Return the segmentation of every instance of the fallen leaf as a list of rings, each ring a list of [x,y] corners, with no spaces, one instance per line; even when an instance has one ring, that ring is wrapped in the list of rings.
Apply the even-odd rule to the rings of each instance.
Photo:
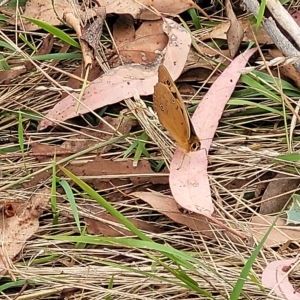
[[[300,88],[300,74],[292,64],[289,64],[285,65],[280,65],[279,68],[281,73],[286,77],[292,79],[297,87]],[[280,57],[284,57],[283,53],[280,50],[276,49],[269,49],[268,51],[270,55],[274,58]]]
[[[236,225],[232,223],[230,227],[223,224],[220,220],[215,217],[205,217],[205,216],[193,213],[182,213],[179,209],[177,204],[173,197],[163,195],[158,193],[150,192],[136,192],[129,194],[132,196],[138,197],[146,202],[150,205],[156,210],[165,215],[174,221],[189,227],[190,228],[210,238],[223,237],[223,230],[215,230],[210,227],[210,224],[215,224],[226,230],[227,237],[236,242],[237,242],[237,237],[241,238],[246,241],[247,237],[242,234],[234,229],[233,229]]]
[[[164,172],[156,173],[152,170],[149,162],[145,160],[141,160],[135,168],[131,160],[121,161],[106,160],[98,156],[94,160],[83,163],[70,164],[67,169],[77,176],[86,176],[88,177],[85,182],[92,185],[96,188],[101,190],[106,188],[110,188],[130,183],[130,181],[135,185],[141,184],[149,181],[154,184],[168,184],[168,174],[167,170],[162,170]]]
[[[53,26],[59,26],[64,24],[62,22],[64,14],[69,13],[73,13],[73,8],[67,0],[55,1],[55,10],[54,10],[52,1],[44,0],[27,0],[25,6],[23,16],[29,18],[36,19],[47,23]],[[76,8],[78,13],[81,17],[82,20],[86,20],[86,17],[91,18],[96,16],[98,11],[93,8],[88,8],[87,6],[85,11],[81,11],[81,6],[77,4],[73,6]],[[18,25],[21,24],[22,28],[28,31],[35,31],[40,29],[40,27],[24,19],[20,22],[18,18]],[[6,21],[11,24],[16,24],[16,16],[14,15]]]
[[[4,83],[7,84],[11,81],[11,80],[16,78],[21,75],[27,72],[27,69],[25,67],[21,66],[21,67],[14,68],[9,70],[1,70],[0,73],[0,83],[6,82]]]
[[[142,0],[138,1],[132,0],[123,0],[120,4],[120,0],[98,0],[101,6],[105,6],[106,8],[107,14],[111,13],[120,14],[131,14],[135,19],[152,20],[156,20],[161,17],[152,11],[154,10],[149,9],[151,6],[159,12],[161,13],[174,14],[178,14],[191,8],[195,8],[203,12],[192,0],[170,1],[148,0]]]
[[[271,44],[275,44],[263,28],[261,27],[260,27],[257,32],[255,28],[256,25],[252,21],[247,19],[237,21],[240,23],[244,33],[243,41],[246,42],[255,41],[253,34],[254,31],[256,34],[256,38],[259,44],[264,44],[262,45]],[[223,22],[216,26],[214,26],[210,32],[202,36],[201,37],[201,41],[203,41],[209,39],[222,39],[226,40],[227,39],[226,34],[230,26],[230,21],[226,21],[228,22]]]
[[[288,276],[288,272],[292,265],[298,262],[299,256],[295,257],[297,258],[274,261],[268,264],[264,270],[262,276],[262,285],[267,288],[272,289],[272,292],[281,299],[294,300],[300,300],[300,294],[294,288],[290,282]]]
[[[191,96],[196,94],[197,90],[193,87],[192,86],[192,85],[186,83],[182,83],[178,89],[181,95],[189,95]]]
[[[63,99],[50,110],[42,120],[38,127],[39,130],[44,129],[56,122],[63,121],[82,114],[89,112],[106,105],[113,104],[122,100],[133,96],[136,90],[141,95],[148,95],[153,94],[154,86],[158,82],[157,66],[151,68],[134,64],[119,67],[111,70],[99,78],[93,81],[86,89],[82,100],[76,112],[78,101],[75,99],[79,96],[75,92]],[[164,50],[165,56],[163,64],[166,66],[174,80],[178,78],[184,66],[191,44],[191,39],[190,35],[182,26],[171,20],[165,18],[163,25],[164,32],[168,35],[170,41]]]
[[[87,233],[97,235],[101,234],[106,237],[113,237],[128,236],[133,235],[128,229],[124,228],[116,218],[106,213],[94,214],[91,211],[91,217],[87,217],[83,220],[88,224]],[[128,220],[139,229],[145,231],[152,233],[162,233],[165,232],[158,227],[148,222],[131,217],[128,218]]]
[[[293,193],[297,188],[300,183],[300,179],[296,177],[287,177],[287,175],[278,173],[270,182],[267,187],[263,195],[261,200],[261,204],[259,212],[262,215],[266,215],[279,212],[284,207],[286,203],[290,198]]]
[[[211,87],[198,106],[192,118],[193,125],[197,135],[200,139],[202,148],[198,151],[186,153],[177,147],[170,166],[170,186],[172,194],[179,205],[188,210],[210,216],[214,212],[214,207],[212,202],[209,181],[207,171],[207,163],[208,165],[207,155],[220,119],[226,104],[230,97],[240,76],[240,70],[246,65],[248,60],[257,49],[252,49],[236,57],[229,66],[224,71]]]
[[[22,249],[27,240],[36,232],[39,227],[39,218],[43,212],[44,208],[48,205],[50,198],[51,191],[49,187],[45,187],[37,191],[31,198],[27,203],[21,203],[20,202],[18,206],[14,206],[14,210],[15,214],[10,217],[3,215],[1,219],[0,233],[1,239],[0,254],[0,278],[6,273],[7,261],[3,261],[6,259],[12,260]]]
[[[143,183],[150,182],[153,184],[168,184],[168,172],[165,168],[161,173],[155,173],[151,168],[150,163],[146,160],[141,160],[134,168],[132,160],[118,161],[107,160],[97,156],[92,160],[83,162],[77,161],[68,165],[68,170],[72,172],[75,176],[84,177],[86,183],[91,185],[95,188],[100,190],[111,189],[131,183],[136,186]],[[38,160],[44,162],[50,160],[55,152],[58,156],[65,155],[63,156],[70,155],[67,150],[61,147],[52,146],[44,144],[36,143],[32,144],[32,148],[35,153]],[[34,186],[38,182],[46,179],[51,175],[51,171],[46,171],[39,174],[28,182],[23,183],[24,187]],[[61,172],[58,172],[57,176],[61,176]]]
[[[51,34],[47,34],[43,39],[42,44],[39,48],[37,52],[36,52],[34,56],[37,55],[43,55],[51,53],[51,51],[53,47],[54,42],[53,35]],[[25,64],[27,71],[30,71],[35,68],[31,61],[26,61]]]
[[[267,247],[277,247],[285,243],[289,240],[299,241],[300,233],[300,227],[294,226],[286,226],[286,220],[279,218],[267,239],[264,245]],[[274,216],[253,216],[251,220],[248,224],[249,229],[253,236],[259,241],[263,238],[274,221],[276,217]]]
[[[113,25],[113,33],[114,43],[118,49],[122,43],[128,43],[134,40],[136,36],[135,28],[134,23],[134,19],[131,15],[125,14],[123,15],[124,14],[118,16],[118,18]]]
[[[179,209],[177,204],[172,197],[166,196],[161,194],[148,192],[135,192],[130,194],[130,195],[141,199],[149,204],[152,208],[168,217],[177,223],[182,224],[208,237],[213,238],[215,237],[214,233],[210,226],[208,221],[205,217],[198,214],[188,213],[182,213]]]
[[[228,47],[230,51],[231,58],[235,57],[236,54],[238,50],[243,39],[243,35],[244,35],[243,29],[236,16],[232,8],[231,2],[230,0],[226,0],[225,3],[225,7],[227,16],[230,22],[230,26],[227,32],[226,33],[228,45]]]
[[[135,38],[130,41],[126,41],[118,44],[116,44],[118,51],[123,61],[127,63],[131,63],[148,64],[152,62],[158,58],[161,52],[166,47],[168,42],[168,38],[165,34],[162,28],[163,20],[157,20],[153,21],[144,21],[142,25],[138,29],[135,34]],[[123,33],[125,30],[119,27],[119,30],[122,30]]]
[[[266,172],[266,173],[262,175],[259,179],[260,181],[257,185],[255,189],[255,193],[254,194],[255,198],[262,196],[266,189],[268,185],[272,178],[274,178],[274,172]]]

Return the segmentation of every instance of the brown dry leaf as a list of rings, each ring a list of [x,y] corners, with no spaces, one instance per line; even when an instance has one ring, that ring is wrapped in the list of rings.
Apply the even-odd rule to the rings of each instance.
[[[264,193],[262,197],[260,209],[259,213],[262,215],[266,215],[279,212],[284,206],[290,198],[297,188],[300,183],[300,179],[295,177],[287,177],[287,175],[282,174],[278,173],[269,184]]]
[[[102,158],[98,156],[92,161],[80,164],[79,163],[69,165],[67,169],[77,176],[86,176],[89,178],[85,180],[85,182],[92,185],[96,188],[101,190],[115,186],[120,186],[132,182],[134,186],[149,181],[154,184],[168,184],[168,174],[167,170],[163,170],[162,172],[158,173],[153,172],[148,161],[144,160],[139,161],[137,167],[133,167],[133,164],[131,160],[121,161],[115,161],[102,159]]]
[[[297,87],[300,88],[300,75],[292,64],[288,64],[288,65],[279,66],[279,68],[282,74],[286,77],[292,79]],[[274,58],[280,57],[284,57],[284,56],[280,50],[276,49],[269,49],[269,54]]]
[[[230,51],[231,57],[232,58],[235,56],[238,50],[243,39],[243,29],[241,25],[238,21],[234,12],[231,5],[231,1],[230,0],[226,0],[225,6],[226,10],[227,16],[230,22],[230,26],[227,32],[226,33],[228,43],[228,47]]]
[[[82,163],[78,162],[68,165],[68,170],[77,176],[86,176],[89,178],[85,178],[85,182],[100,190],[102,190],[125,185],[131,182],[135,185],[138,185],[142,183],[150,182],[153,184],[168,184],[168,178],[169,174],[166,169],[159,173],[153,172],[148,161],[143,160],[139,161],[137,167],[133,167],[133,164],[131,160],[123,161],[114,161],[102,159],[101,157],[97,156],[94,160]],[[43,162],[49,161],[55,152],[57,156],[62,155],[66,156],[70,154],[70,151],[62,148],[43,144],[33,143],[32,148],[36,155],[38,160]],[[51,171],[46,171],[39,174],[28,182],[23,183],[23,187],[29,187],[33,186],[39,182],[47,179],[51,175]],[[63,173],[58,172],[58,176]]]
[[[115,13],[116,14],[131,14],[135,19],[154,20],[160,19],[162,17],[154,13],[148,8],[151,6],[161,13],[178,14],[191,8],[194,8],[198,10],[207,17],[210,18],[202,9],[191,0],[172,1],[144,0],[139,1],[131,0],[125,0],[121,2],[118,0],[100,0],[96,2],[99,3],[101,7],[105,7],[107,14]],[[55,12],[52,5],[52,1],[44,0],[28,0],[26,3],[23,15],[27,17],[37,19],[45,22],[51,25],[56,26],[63,25],[62,21],[64,13],[73,13],[73,9],[66,0],[55,1]],[[90,18],[95,17],[97,13],[94,8],[88,8],[83,12],[80,5],[76,4],[75,8],[84,21],[87,15]],[[34,31],[39,29],[39,27],[23,19],[22,23],[27,31]],[[15,14],[7,21],[11,24],[15,24]]]
[[[124,14],[126,15],[120,15],[116,21],[113,25],[113,33],[114,43],[119,49],[119,45],[123,43],[129,43],[135,39],[135,34],[134,20],[132,16],[128,14]]]
[[[63,14],[71,10],[70,6],[67,0],[55,1],[55,7],[55,11],[53,10],[52,2],[47,0],[28,0],[25,5],[24,12],[23,16],[30,18],[39,19],[37,20],[43,21],[51,25],[55,26],[64,25],[57,17],[55,13],[56,10],[58,15],[62,21]],[[28,31],[34,31],[39,29],[39,27],[26,20],[22,20],[22,24],[24,24],[24,29]],[[15,24],[16,19],[13,15],[7,22],[11,24]]]
[[[5,84],[9,84],[9,83],[12,79],[16,78],[21,75],[27,72],[27,70],[26,68],[22,66],[23,67],[19,67],[8,70],[1,70],[0,73],[0,83],[4,82]]]
[[[14,258],[21,250],[28,239],[36,232],[39,227],[39,218],[48,204],[50,197],[51,192],[50,188],[46,187],[41,189],[35,194],[31,198],[27,203],[23,203],[15,207],[15,215],[8,217],[3,214],[1,218],[0,235],[1,239],[0,254],[0,275],[4,275],[6,272],[5,267],[9,267],[7,265],[8,261]]]
[[[13,67],[9,70],[4,70],[0,71],[0,82],[5,81],[6,85],[7,84],[13,79],[31,70],[36,67],[33,65],[31,61],[25,61],[24,66],[19,66]],[[44,38],[42,44],[34,56],[39,55],[47,54],[51,52],[53,45],[53,35],[49,34],[47,34]],[[14,63],[12,60],[12,64]]]
[[[205,216],[193,213],[182,213],[179,209],[177,204],[173,197],[167,196],[161,194],[148,192],[134,192],[129,195],[139,198],[148,203],[152,207],[156,210],[165,215],[171,219],[176,222],[184,225],[208,237],[213,238],[217,236],[223,236],[223,230],[217,229],[219,230],[215,231],[211,228],[209,224],[213,223],[217,225],[226,230],[227,237],[233,240],[237,241],[237,237],[241,238],[245,240],[247,237],[235,230],[235,223],[232,223],[230,227],[223,225],[222,221],[214,217],[205,218]]]
[[[189,84],[185,83],[182,83],[179,88],[179,91],[181,95],[195,95],[197,91],[196,89]]]
[[[64,14],[69,13],[73,13],[73,9],[70,5],[68,0],[60,0],[54,2],[55,6],[55,11],[53,8],[52,1],[44,0],[27,0],[25,6],[23,16],[30,18],[37,19],[45,22],[53,26],[59,26],[64,24],[62,22]],[[87,8],[83,12],[80,5],[76,5],[74,4],[77,11],[81,16],[82,20],[86,20],[86,18],[91,18],[97,16],[97,9],[91,8]],[[24,24],[24,29],[28,31],[34,31],[39,29],[39,27],[24,19],[22,19],[22,27]],[[16,18],[14,14],[7,22],[11,24],[15,24]]]
[[[277,247],[285,243],[289,240],[299,241],[300,237],[300,226],[289,226],[285,225],[287,220],[279,218],[267,239],[264,245],[268,247]],[[259,241],[264,237],[271,225],[274,221],[276,217],[274,216],[254,216],[248,224],[250,231],[255,238]]]
[[[202,36],[201,39],[203,41],[209,39],[222,39],[226,40],[227,39],[226,34],[230,26],[230,21],[226,21],[228,22],[223,22],[217,26],[213,27],[213,29],[208,33]],[[255,41],[254,37],[253,36],[253,32],[256,32],[255,25],[250,20],[244,19],[242,20],[238,20],[243,30],[244,34],[243,41],[246,42]],[[274,44],[274,43],[269,36],[261,26],[256,34],[256,38],[259,44]]]
[[[116,218],[106,213],[100,213],[102,214],[93,215],[93,217],[97,217],[97,220],[92,218],[85,218],[84,220],[88,226],[87,231],[89,234],[93,234],[97,235],[101,234],[106,237],[113,237],[128,236],[133,235],[128,229],[124,228]],[[163,230],[156,226],[147,222],[130,217],[128,220],[141,230],[154,233],[163,233]],[[104,219],[102,221],[98,219]]]
[[[160,16],[152,12],[149,8],[151,6],[155,8],[158,12],[163,13],[174,14],[178,14],[191,8],[194,8],[199,10],[203,13],[202,9],[197,6],[192,0],[169,1],[151,0],[142,0],[138,1],[132,0],[124,0],[121,2],[118,0],[98,0],[101,6],[106,7],[107,14],[111,13],[120,14],[131,14],[135,19],[152,20],[156,20],[161,18]]]
[[[217,63],[221,63],[223,65],[229,65],[231,60],[226,58],[230,56],[229,50],[222,50],[212,49],[208,47],[202,45],[198,45],[199,50],[205,55],[199,56],[199,53],[192,49],[190,49],[186,63],[182,73],[178,81],[182,82],[199,81],[197,82],[205,81],[208,83],[213,83],[219,75],[216,71],[214,76],[210,76],[215,69]],[[207,56],[212,58],[214,64],[211,63],[211,60],[206,58]],[[208,82],[206,78],[210,78]]]
[[[215,236],[212,230],[209,225],[209,222],[207,218],[201,215],[193,213],[183,213],[179,210],[178,205],[174,199],[174,198],[160,194],[153,193],[149,192],[135,192],[130,195],[139,198],[146,202],[152,207],[159,212],[165,215],[177,223],[182,224],[208,237],[214,238]]]
[[[41,46],[38,50],[38,52],[34,55],[40,55],[49,54],[51,51],[53,47],[54,42],[52,34],[47,34],[43,39],[43,41]],[[35,67],[32,63],[31,61],[26,61],[25,64],[27,71],[31,71]]]
[[[269,171],[264,174],[259,178],[260,182],[257,185],[255,189],[255,198],[262,196],[266,189],[268,185],[271,180],[272,179],[273,179],[276,174],[277,173],[271,172]]]
[[[72,299],[77,299],[81,296],[80,295],[78,292],[82,293],[82,289],[74,287],[70,288],[65,288],[62,290],[60,295],[58,299],[56,300],[68,300],[74,298]],[[77,298],[76,296],[76,292],[77,293],[79,294]]]
[[[36,157],[39,162],[47,162],[52,161],[54,155],[56,155],[56,157],[65,157],[71,154],[75,153],[75,151],[70,150],[62,148],[61,146],[54,146],[46,144],[42,144],[34,142],[35,143],[31,143],[31,148],[34,156]]]
[[[217,74],[210,77],[212,71],[207,68],[203,68],[199,67],[201,68],[193,68],[185,72],[179,77],[178,82],[190,82],[192,81],[201,82],[205,81],[206,83],[211,84],[217,79],[219,75],[217,75]],[[210,78],[208,81],[207,78]]]
[[[131,63],[148,64],[152,62],[158,58],[162,50],[167,46],[168,38],[162,29],[163,21],[161,20],[154,21],[145,21],[139,28],[136,32],[135,38],[130,41],[126,40],[123,42],[116,45],[121,56],[121,59],[126,63]],[[114,32],[119,36],[125,31],[121,26],[118,26],[119,33],[115,28]],[[123,26],[128,26],[125,22]]]
[[[201,64],[196,66],[198,67],[209,67],[213,69],[210,61],[205,58],[207,56],[211,57],[215,63],[221,63],[226,65],[226,66],[230,64],[231,60],[229,57],[230,53],[228,49],[223,50],[219,49],[214,49],[202,44],[197,44],[198,48],[200,52],[204,54],[206,56],[199,56],[199,53],[197,52],[192,48],[189,53],[186,65],[184,69],[184,70],[189,69],[191,65],[196,64]]]

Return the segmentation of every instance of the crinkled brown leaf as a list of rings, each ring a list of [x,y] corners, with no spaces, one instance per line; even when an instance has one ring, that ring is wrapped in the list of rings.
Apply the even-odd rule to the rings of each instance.
[[[0,250],[0,275],[6,273],[3,269],[6,265],[5,260],[7,261],[13,259],[21,250],[28,239],[36,232],[39,227],[39,218],[48,204],[50,199],[51,190],[47,187],[39,189],[31,198],[27,203],[20,204],[14,207],[15,215],[10,217],[3,214],[0,221],[0,235],[1,239]]]

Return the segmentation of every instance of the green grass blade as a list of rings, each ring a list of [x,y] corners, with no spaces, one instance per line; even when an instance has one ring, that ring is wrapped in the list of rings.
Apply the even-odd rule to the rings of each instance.
[[[39,51],[38,50],[32,43],[28,41],[28,40],[24,35],[20,33],[19,36],[20,39],[30,48],[35,52]]]
[[[81,229],[79,216],[75,199],[74,195],[70,186],[66,180],[60,180],[59,183],[63,188],[67,196],[67,198],[70,204],[75,221],[79,232],[81,232]]]
[[[257,32],[263,20],[264,16],[265,9],[266,5],[266,0],[262,0],[260,4],[260,5],[257,17],[256,28],[256,32]]]
[[[284,113],[283,112],[273,108],[266,105],[261,104],[257,102],[245,100],[234,99],[230,99],[228,103],[228,104],[232,105],[236,105],[238,106],[242,105],[247,106],[254,106],[259,108],[265,111],[267,111],[280,116],[284,117]]]
[[[90,196],[94,199],[104,208],[112,215],[115,217],[125,226],[133,233],[143,240],[150,241],[152,240],[149,238],[143,233],[135,226],[129,221],[117,210],[101,196],[92,188],[72,173],[65,168],[64,167],[60,167],[61,170],[71,179],[79,186]]]
[[[192,19],[194,25],[197,30],[201,29],[201,26],[198,13],[197,12],[194,8],[190,9],[188,11]]]
[[[35,19],[23,16],[25,19],[38,26],[48,32],[52,34],[70,45],[80,49],[80,46],[78,42],[77,42],[67,34],[63,31],[58,28],[51,25],[45,22]]]
[[[57,183],[56,172],[56,153],[54,153],[53,163],[52,170],[52,176],[51,195],[51,206],[53,218],[52,224],[54,225],[58,224],[58,219],[59,215],[57,211],[57,206],[56,187]]]
[[[273,228],[276,223],[278,218],[279,218],[279,214],[262,239],[252,253],[250,257],[245,265],[242,270],[229,299],[231,300],[235,300],[239,299],[239,297],[242,291],[243,287],[250,272],[253,264],[256,258],[259,254],[261,249],[262,249],[264,244]]]

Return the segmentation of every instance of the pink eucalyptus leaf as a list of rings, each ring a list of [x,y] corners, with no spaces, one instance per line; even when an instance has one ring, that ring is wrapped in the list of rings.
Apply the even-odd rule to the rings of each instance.
[[[289,280],[287,272],[290,266],[296,262],[299,258],[299,256],[295,257],[297,258],[277,261],[272,262],[268,264],[263,272],[262,277],[262,285],[267,288],[271,289],[280,299],[295,300],[300,300],[300,293],[296,292]]]
[[[158,81],[158,77],[157,73],[158,65],[144,66],[137,64],[132,64],[119,67],[111,70],[95,80],[86,88],[82,101],[78,104],[78,94],[73,93],[60,101],[47,113],[40,123],[38,129],[40,130],[54,124],[95,110],[104,106],[116,103],[123,100],[134,96],[135,89],[141,95],[148,95],[153,94],[154,86]],[[174,80],[180,76],[187,58],[191,43],[191,35],[180,25],[171,19],[164,18],[163,27],[164,32],[168,35],[169,42],[166,48],[164,49],[165,55],[163,63],[166,66]]]
[[[177,147],[170,166],[170,186],[173,196],[178,204],[184,208],[197,213],[210,216],[214,212],[214,207],[212,202],[207,169],[208,162],[207,157],[212,141],[214,135],[217,128],[225,106],[230,98],[240,77],[240,71],[247,63],[249,59],[257,49],[252,49],[235,58],[219,77],[213,84],[198,106],[192,118],[193,125],[196,132],[201,141],[201,148],[199,151],[186,153]]]

